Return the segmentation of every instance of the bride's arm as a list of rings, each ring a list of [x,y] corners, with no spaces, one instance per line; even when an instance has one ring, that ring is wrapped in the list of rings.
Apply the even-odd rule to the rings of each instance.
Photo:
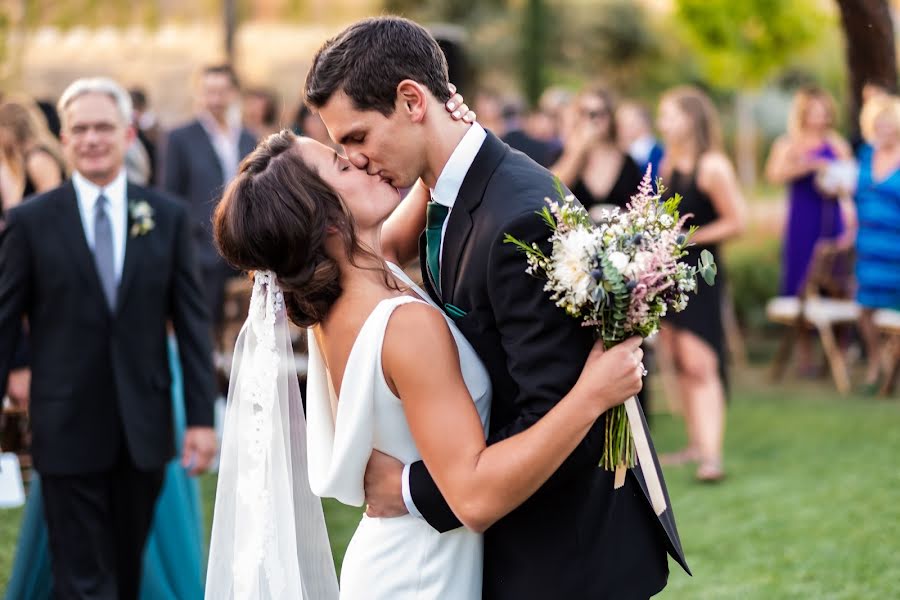
[[[402,401],[411,432],[429,472],[457,518],[469,529],[482,532],[530,497],[556,470],[579,443],[602,413],[640,391],[641,379],[639,339],[634,338],[604,353],[599,343],[593,350],[578,381],[570,393],[532,427],[487,447],[482,425],[460,371],[457,347],[442,314],[428,305],[413,303],[398,308],[388,325],[383,348],[383,368],[387,382]]]
[[[418,257],[418,239],[425,227],[426,211],[426,206],[430,199],[430,191],[420,178],[384,224],[382,230],[382,254],[389,260],[402,267]]]

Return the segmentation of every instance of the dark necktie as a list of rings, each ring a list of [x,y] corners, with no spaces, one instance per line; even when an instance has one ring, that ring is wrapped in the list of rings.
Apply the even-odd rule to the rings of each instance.
[[[426,213],[426,249],[427,267],[433,284],[436,291],[440,294],[440,261],[441,239],[443,225],[449,213],[450,208],[436,202],[432,201],[427,204]]]
[[[101,192],[95,204],[94,225],[94,259],[100,281],[110,310],[115,310],[117,286],[114,260],[112,224],[107,213],[108,200]]]

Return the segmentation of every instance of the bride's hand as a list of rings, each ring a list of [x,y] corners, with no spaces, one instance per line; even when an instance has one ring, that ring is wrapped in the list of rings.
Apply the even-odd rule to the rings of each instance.
[[[470,109],[465,102],[463,96],[457,92],[457,87],[453,84],[449,82],[448,87],[452,95],[450,99],[445,103],[445,107],[450,114],[453,120],[461,120],[467,123],[473,123],[476,119],[476,113]]]
[[[590,399],[591,405],[596,407],[601,413],[624,402],[641,391],[645,370],[642,362],[643,352],[640,347],[643,340],[639,337],[632,337],[604,352],[602,340],[596,342],[591,352],[575,387],[584,393],[584,397]]]

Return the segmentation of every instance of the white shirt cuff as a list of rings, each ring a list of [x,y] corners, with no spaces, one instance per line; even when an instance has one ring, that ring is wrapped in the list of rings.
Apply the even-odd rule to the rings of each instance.
[[[406,464],[403,469],[402,476],[402,495],[404,503],[409,513],[413,516],[420,518],[423,517],[416,507],[414,503],[411,495],[409,482],[410,468],[410,464]]]

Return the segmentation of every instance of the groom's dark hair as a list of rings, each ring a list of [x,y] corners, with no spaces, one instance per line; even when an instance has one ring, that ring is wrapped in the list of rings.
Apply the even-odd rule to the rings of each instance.
[[[324,106],[336,92],[343,91],[359,110],[376,110],[387,117],[394,112],[397,85],[405,79],[413,80],[425,86],[439,101],[446,102],[451,97],[448,88],[448,69],[446,59],[437,42],[423,27],[407,19],[391,16],[364,19],[353,24],[321,47],[314,58],[306,80],[305,93],[308,104],[318,108]]]

